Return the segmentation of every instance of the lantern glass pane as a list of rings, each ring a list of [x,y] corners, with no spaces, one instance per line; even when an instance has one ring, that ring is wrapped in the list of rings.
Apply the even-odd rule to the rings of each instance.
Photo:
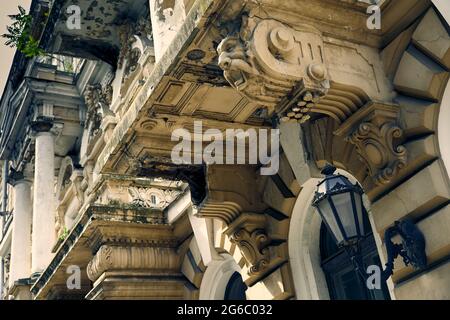
[[[336,210],[338,214],[347,237],[348,238],[356,237],[358,235],[357,233],[355,217],[353,213],[351,198],[351,192],[345,192],[338,194],[332,195],[331,198],[335,206]]]
[[[327,226],[328,228],[332,230],[329,230],[334,236],[337,242],[337,244],[340,244],[344,239],[334,215],[328,200],[328,198],[324,198],[323,200],[319,202],[318,207],[320,215],[321,213],[322,218]]]
[[[358,219],[359,225],[361,232],[361,236],[365,236],[366,232],[365,233],[364,222],[364,213],[365,215],[364,209],[362,203],[362,195],[359,194],[355,192],[354,195],[355,201],[355,205],[357,212]]]

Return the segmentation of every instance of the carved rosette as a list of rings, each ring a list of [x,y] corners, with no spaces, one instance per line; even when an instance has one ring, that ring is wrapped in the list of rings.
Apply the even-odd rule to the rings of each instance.
[[[341,126],[335,133],[337,135],[345,135],[347,141],[355,145],[357,151],[360,158],[365,164],[368,169],[370,175],[378,185],[389,184],[398,173],[407,163],[407,151],[405,147],[399,144],[403,135],[403,131],[398,124],[399,106],[376,103],[370,103],[351,117],[345,122]]]
[[[102,245],[94,257],[89,263],[87,267],[87,275],[91,281],[96,281],[105,271],[122,271],[124,272],[136,270],[145,270],[153,273],[162,272],[160,273],[174,272],[178,272],[180,265],[180,259],[174,248],[158,247],[140,247],[134,246],[126,247]]]
[[[296,88],[301,87],[298,104],[295,111],[291,110],[277,110],[285,120],[294,119],[300,122],[309,120],[309,113],[321,96],[325,95],[329,87],[329,80],[325,61],[323,40],[320,31],[310,26],[304,25],[295,30],[275,20],[244,16],[242,26],[239,34],[233,34],[224,39],[218,47],[219,59],[218,64],[224,71],[224,76],[233,88],[239,91],[251,101],[269,108],[270,113],[289,94]]]

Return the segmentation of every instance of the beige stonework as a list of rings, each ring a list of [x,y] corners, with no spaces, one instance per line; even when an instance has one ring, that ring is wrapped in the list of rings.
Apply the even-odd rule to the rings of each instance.
[[[397,259],[393,276],[388,280],[390,299],[449,299],[450,204],[449,154],[439,124],[445,122],[449,86],[450,52],[449,20],[428,1],[381,1],[382,25],[380,31],[367,28],[369,1],[319,0],[299,0],[295,1],[139,0],[101,9],[80,3],[87,28],[68,31],[62,18],[53,15],[44,30],[38,24],[49,8],[42,6],[32,17],[43,49],[64,59],[76,57],[69,72],[50,60],[29,61],[19,57],[0,106],[0,158],[5,164],[3,192],[0,252],[5,269],[0,299],[224,299],[229,280],[236,273],[241,276],[247,299],[329,299],[332,295],[321,262],[320,217],[311,205],[315,185],[322,177],[319,170],[331,163],[364,188],[367,209],[380,261],[386,261],[384,232],[398,220],[409,219],[424,233],[428,266],[418,271]],[[251,156],[234,153],[227,164],[186,161],[201,158],[201,151],[211,142],[192,134],[200,120],[204,131],[214,129],[219,143],[225,142],[227,130],[280,132],[279,168],[275,175],[260,175],[262,163],[249,163]],[[172,151],[180,142],[173,132],[188,132],[191,149],[183,162],[173,160]],[[69,267],[80,269],[80,287],[74,290],[67,285]],[[101,24],[89,19],[90,14],[106,16]],[[226,160],[226,149],[213,155]],[[250,138],[242,144],[251,147]]]

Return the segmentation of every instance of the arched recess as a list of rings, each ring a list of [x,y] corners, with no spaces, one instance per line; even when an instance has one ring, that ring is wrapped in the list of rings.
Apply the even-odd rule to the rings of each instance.
[[[317,185],[321,179],[311,178],[304,184],[295,204],[291,217],[288,240],[290,266],[292,271],[295,291],[297,300],[326,300],[330,299],[329,289],[327,285],[326,277],[322,267],[321,250],[321,234],[322,220],[312,204]],[[370,202],[364,194],[364,205],[371,223],[372,229],[374,229],[371,215]],[[381,238],[374,233],[375,242],[377,246],[378,255],[383,261],[382,254]],[[347,177],[353,184],[358,182],[353,176],[343,170],[339,170],[339,173]],[[387,282],[390,292],[390,296],[393,296],[392,285],[391,281]]]
[[[314,196],[315,188],[320,179],[311,179],[304,184],[293,210],[289,232],[288,242],[290,263],[292,271],[296,297],[299,300],[328,300],[330,297],[324,273],[321,268],[320,249],[320,229],[322,221],[320,217],[311,205]]]
[[[199,299],[202,300],[223,300],[226,298],[227,288],[234,275],[237,273],[240,275],[241,269],[232,256],[228,254],[222,254],[221,256],[224,260],[213,260],[208,266],[205,272],[200,288]]]
[[[450,187],[448,171],[447,149],[445,145],[449,135],[445,135],[448,116],[448,97],[449,93],[445,92],[448,85],[450,65],[450,45],[449,26],[435,8],[432,7],[387,46],[381,54],[388,75],[391,79],[397,96],[390,102],[399,110],[396,124],[401,130],[401,134],[395,134],[391,140],[384,140],[389,152],[407,151],[402,165],[390,174],[388,179],[377,180],[368,163],[377,161],[376,157],[371,159],[370,150],[362,153],[346,134],[340,135],[342,128],[331,118],[318,119],[304,126],[308,145],[315,163],[320,168],[328,162],[349,172],[361,183],[371,203],[371,213],[375,238],[379,239],[379,248],[384,254],[383,235],[385,230],[397,220],[408,218],[412,220],[425,235],[427,245],[426,250],[429,267],[418,272],[398,261],[392,279],[394,286],[394,298],[400,299],[423,298],[449,299],[450,295],[448,288],[440,279],[450,277],[450,239],[448,235],[448,226],[450,222]],[[439,122],[444,130],[439,132]],[[382,111],[390,109],[382,107]]]

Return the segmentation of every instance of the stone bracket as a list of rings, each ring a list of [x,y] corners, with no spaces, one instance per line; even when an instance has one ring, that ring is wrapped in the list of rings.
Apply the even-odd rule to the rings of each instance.
[[[286,95],[290,94],[300,81],[303,87],[300,108],[305,109],[305,113],[299,113],[304,122],[308,119],[307,114],[317,100],[326,93],[330,86],[325,56],[323,39],[321,32],[309,25],[301,25],[294,29],[278,21],[271,19],[263,19],[253,16],[243,15],[240,32],[232,34],[225,38],[218,47],[219,58],[218,63],[220,68],[224,70],[224,76],[230,85],[251,101],[268,108],[270,115]]]
[[[266,217],[264,214],[246,213],[242,213],[238,218],[229,225],[225,232],[229,237],[231,242],[236,244],[241,251],[244,258],[250,266],[249,271],[250,276],[256,275],[266,269],[270,262],[270,253],[268,247],[272,241],[267,234],[266,227]]]
[[[333,134],[344,137],[349,142],[355,145],[357,151],[360,158],[365,164],[368,169],[370,175],[378,185],[388,184],[407,163],[407,151],[405,147],[400,145],[403,133],[399,123],[399,108],[397,105],[375,102],[371,102],[347,119]]]

